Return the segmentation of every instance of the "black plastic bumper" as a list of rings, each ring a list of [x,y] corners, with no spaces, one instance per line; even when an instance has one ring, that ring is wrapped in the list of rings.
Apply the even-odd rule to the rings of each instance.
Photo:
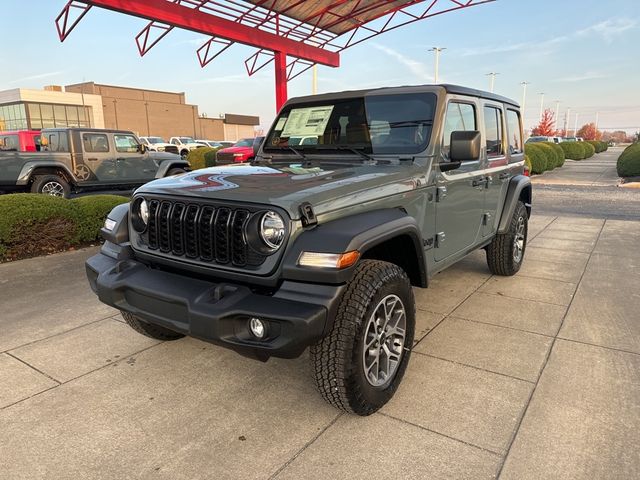
[[[86,270],[90,285],[101,301],[118,309],[133,313],[148,322],[191,336],[232,349],[244,355],[266,360],[270,357],[294,358],[300,355],[306,347],[321,339],[330,326],[335,308],[343,287],[337,286],[309,284],[285,281],[277,291],[270,296],[253,293],[248,287],[225,283],[215,283],[150,268],[132,258],[119,260],[100,252],[86,261]],[[257,317],[268,322],[266,339],[259,340],[251,334],[248,325],[250,317]]]

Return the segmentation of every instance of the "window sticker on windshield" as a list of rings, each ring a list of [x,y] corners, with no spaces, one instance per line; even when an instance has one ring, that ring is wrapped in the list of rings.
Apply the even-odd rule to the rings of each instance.
[[[276,131],[280,131],[282,130],[284,126],[286,121],[287,121],[287,117],[283,117],[279,118],[274,130]]]
[[[331,106],[311,107],[291,110],[281,135],[282,137],[301,136],[314,136],[322,135],[324,132],[334,107],[332,104]]]

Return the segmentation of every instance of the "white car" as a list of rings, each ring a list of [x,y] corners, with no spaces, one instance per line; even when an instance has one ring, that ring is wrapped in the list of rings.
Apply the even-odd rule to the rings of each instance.
[[[178,149],[176,146],[166,142],[162,137],[152,136],[147,137],[139,137],[140,142],[145,145],[149,151],[162,152],[166,152],[171,153],[178,154]]]
[[[190,151],[199,148],[205,147],[205,145],[198,143],[191,137],[180,136],[182,137],[171,137],[169,141],[170,144],[175,145],[178,149],[178,153],[185,159]]]
[[[218,142],[211,140],[203,140],[199,139],[195,141],[207,147],[213,148],[217,148],[222,147],[223,149],[223,145],[219,142]]]

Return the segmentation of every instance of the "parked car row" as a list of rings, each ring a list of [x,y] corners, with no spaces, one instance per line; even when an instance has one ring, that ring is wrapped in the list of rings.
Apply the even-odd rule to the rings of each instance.
[[[527,139],[525,143],[531,143],[548,142],[557,144],[563,142],[576,142],[574,141],[582,142],[585,140],[581,137],[574,136],[570,137],[548,136],[533,136]]]

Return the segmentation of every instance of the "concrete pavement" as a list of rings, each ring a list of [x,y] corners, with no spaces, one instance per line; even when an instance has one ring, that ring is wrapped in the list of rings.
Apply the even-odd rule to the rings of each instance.
[[[532,177],[533,184],[558,185],[604,186],[617,186],[620,180],[617,174],[616,167],[617,159],[624,149],[620,147],[610,147],[607,151],[593,156],[591,158],[577,161],[571,160],[566,160],[564,166]]]
[[[263,364],[188,337],[174,342],[156,342],[131,331],[114,311],[96,301],[84,278],[83,261],[94,249],[0,265],[0,477],[11,479],[169,478],[174,479],[425,478],[583,479],[640,477],[640,301],[639,253],[640,222],[536,215],[531,220],[530,243],[521,272],[512,278],[492,277],[488,271],[481,251],[436,276],[428,290],[417,289],[418,318],[416,346],[404,380],[395,398],[377,414],[366,418],[343,415],[324,403],[313,387],[306,355],[293,361],[275,359]]]

